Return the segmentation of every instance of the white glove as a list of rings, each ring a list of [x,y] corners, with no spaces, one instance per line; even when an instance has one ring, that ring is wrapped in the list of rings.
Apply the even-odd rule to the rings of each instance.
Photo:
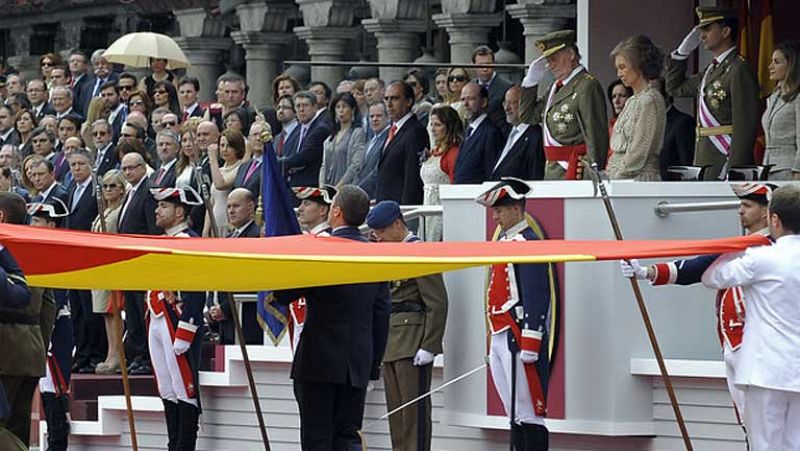
[[[435,354],[429,352],[425,350],[420,348],[417,352],[413,359],[413,366],[424,366],[429,364],[433,362]]]
[[[525,364],[530,364],[538,362],[539,353],[526,350],[521,350],[519,354],[520,360]]]
[[[545,74],[547,69],[547,60],[542,56],[532,62],[529,67],[527,74],[523,80],[521,86],[524,88],[532,87],[538,85],[541,81]]]
[[[646,280],[648,272],[647,268],[640,265],[637,259],[631,259],[630,262],[624,260],[620,260],[620,264],[622,275],[627,278],[634,278],[641,280]]]
[[[181,355],[185,353],[185,352],[189,350],[191,343],[181,339],[176,339],[173,344],[173,349],[176,355]]]
[[[693,51],[697,49],[700,43],[700,32],[699,28],[695,27],[688,33],[679,46],[676,51],[680,56],[686,56],[690,55]]]

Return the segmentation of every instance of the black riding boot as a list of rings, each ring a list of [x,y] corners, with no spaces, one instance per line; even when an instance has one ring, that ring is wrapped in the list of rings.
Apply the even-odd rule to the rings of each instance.
[[[65,396],[57,397],[52,393],[42,393],[41,397],[44,408],[45,417],[47,425],[47,451],[66,451],[68,447],[69,429],[69,424],[67,416],[67,404],[68,398]]]
[[[191,404],[185,402],[179,401],[178,405],[179,417],[179,426],[177,451],[194,451],[196,447],[197,434],[198,430],[198,421],[200,412],[199,408]]]
[[[537,424],[529,424],[523,423],[521,426],[523,432],[525,444],[525,451],[547,451],[549,447],[549,432],[545,426]]]
[[[163,399],[164,411],[167,426],[168,444],[168,451],[174,451],[177,449],[179,428],[179,411],[178,403]]]
[[[513,447],[515,451],[525,451],[525,443],[523,430],[521,425],[513,423],[511,427],[511,440]]]

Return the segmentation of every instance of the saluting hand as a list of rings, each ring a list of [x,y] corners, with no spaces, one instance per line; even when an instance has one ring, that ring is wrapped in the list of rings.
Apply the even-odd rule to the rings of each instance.
[[[699,28],[695,27],[688,33],[679,46],[677,50],[677,53],[683,56],[687,56],[697,49],[700,43],[700,32]]]
[[[536,86],[542,81],[547,69],[547,61],[544,56],[540,56],[530,64],[528,71],[521,85],[524,88]]]

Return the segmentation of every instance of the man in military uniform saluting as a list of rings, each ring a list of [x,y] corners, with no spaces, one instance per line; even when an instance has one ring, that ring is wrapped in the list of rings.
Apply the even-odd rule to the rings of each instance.
[[[158,391],[163,402],[167,428],[169,450],[195,450],[200,410],[199,381],[198,377],[203,329],[203,312],[205,293],[195,292],[179,292],[154,290],[147,292],[145,299],[147,306],[147,339]],[[188,225],[191,208],[202,203],[200,195],[191,187],[181,188],[154,188],[150,190],[158,204],[155,213],[157,227],[163,228],[166,236],[190,238],[199,236]]]
[[[442,352],[442,342],[447,314],[447,294],[441,273],[427,276],[390,282],[390,288],[392,304],[389,335],[386,352],[383,359],[383,374],[388,411],[392,410],[424,393],[429,392],[434,356]],[[429,450],[431,442],[431,409],[430,396],[406,408],[389,417],[392,449],[402,451]],[[420,242],[419,238],[409,230],[401,214],[400,206],[395,201],[382,201],[373,208],[367,217],[367,223],[379,242]]]
[[[32,398],[39,378],[45,374],[46,346],[49,342],[55,314],[55,303],[51,291],[41,288],[29,287],[19,266],[7,249],[0,245],[0,342],[8,351],[0,353],[0,397],[6,397],[8,410],[0,414],[0,450],[27,449],[29,442]],[[3,192],[0,196],[0,223],[25,224],[27,211],[24,199],[15,193]]]
[[[739,55],[735,45],[738,32],[737,14],[735,9],[723,7],[697,7],[696,12],[700,22],[685,38],[667,61],[666,90],[673,97],[697,97],[697,127],[694,164],[698,166],[711,166],[705,173],[705,180],[725,180],[728,167],[753,165],[753,149],[758,123],[758,85],[746,60]],[[701,43],[714,57],[710,65],[701,72],[687,78],[686,71],[688,57]]]
[[[491,331],[490,358],[491,374],[505,409],[511,418],[511,437],[513,448],[518,451],[536,451],[548,449],[549,436],[544,420],[546,413],[546,401],[549,377],[549,336],[554,332],[551,328],[551,311],[554,300],[551,290],[551,276],[549,264],[496,264],[491,267],[487,296],[488,300],[487,315]],[[507,177],[475,200],[479,203],[491,209],[493,218],[501,229],[500,241],[522,241],[539,239],[527,222],[525,211],[526,195],[531,189],[523,180]]]
[[[582,160],[596,163],[602,169],[605,165],[609,142],[604,92],[600,84],[580,63],[580,54],[577,47],[575,31],[563,30],[548,34],[535,43],[542,52],[542,56],[533,61],[521,85],[523,90],[520,102],[521,120],[533,124],[541,122],[546,156],[545,179],[582,180]],[[543,98],[538,98],[538,87],[548,69],[556,79]]]

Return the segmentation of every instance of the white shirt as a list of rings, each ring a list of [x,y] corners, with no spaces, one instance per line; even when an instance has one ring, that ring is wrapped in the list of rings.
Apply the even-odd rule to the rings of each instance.
[[[282,132],[284,132],[284,136],[288,138],[288,137],[298,125],[300,123],[296,120],[294,120],[285,125],[284,123],[283,127]]]
[[[13,127],[9,129],[1,136],[0,137],[3,141],[4,142],[8,140],[9,136],[13,133],[15,129]]]
[[[59,119],[70,114],[74,111],[72,107],[69,108],[69,109],[61,113],[56,112],[56,118]]]
[[[55,180],[51,185],[40,193],[41,196],[43,200],[47,199],[50,193],[57,184]]]
[[[198,102],[194,102],[193,104],[185,108],[184,107],[184,112],[185,112],[187,116],[191,116],[191,115],[199,106]]]
[[[240,227],[234,229],[230,236],[232,238],[236,238],[241,237],[245,229],[246,229],[255,221],[251,220],[246,223]]]
[[[395,132],[395,137],[405,123],[410,119],[413,114],[411,111],[404,116],[400,119],[394,123],[396,129]]]
[[[108,121],[109,124],[112,124],[121,113],[122,115],[126,106],[124,103],[120,102],[120,103],[115,110],[111,112],[109,116]]]
[[[476,119],[469,124],[468,129],[472,131],[469,132],[470,136],[480,125],[487,116],[487,114],[483,113]]]
[[[761,388],[800,392],[800,281],[800,235],[787,235],[778,239],[774,245],[749,248],[743,253],[726,254],[717,259],[703,274],[702,283],[708,287],[718,289],[739,286],[743,288],[747,306],[747,318],[745,323],[743,343],[738,352],[739,362],[734,381],[737,386],[756,386]]]
[[[138,189],[147,176],[146,174],[136,185],[131,187],[127,194],[124,204],[119,217],[119,224],[121,224],[124,217],[129,204]]]
[[[494,170],[496,170],[503,160],[508,154],[513,147],[519,140],[524,134],[529,126],[529,124],[525,123],[521,123],[511,128],[509,134],[509,138],[505,145],[503,150],[494,167]]]
[[[325,231],[330,227],[328,222],[324,221],[310,229],[309,233],[312,235],[316,235],[329,236],[329,234]]]

